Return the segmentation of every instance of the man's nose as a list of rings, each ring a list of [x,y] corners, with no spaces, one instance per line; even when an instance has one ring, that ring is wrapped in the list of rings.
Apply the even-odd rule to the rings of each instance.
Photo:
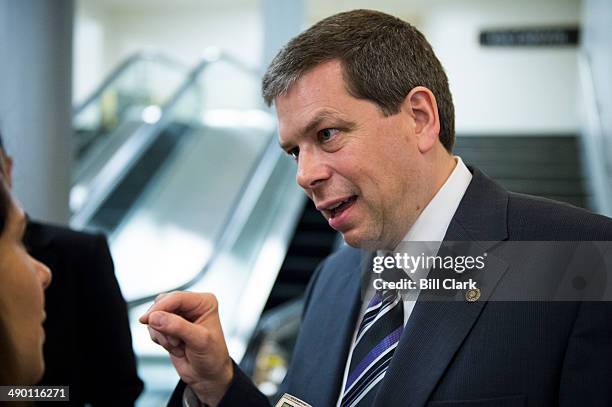
[[[296,180],[299,186],[306,190],[310,190],[319,186],[331,176],[331,171],[329,166],[324,161],[317,152],[302,151],[299,156],[298,161],[298,166]]]

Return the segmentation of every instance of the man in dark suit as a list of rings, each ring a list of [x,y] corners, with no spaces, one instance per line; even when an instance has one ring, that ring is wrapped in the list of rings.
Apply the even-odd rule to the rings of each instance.
[[[518,277],[532,277],[525,262],[539,252],[528,249],[521,258],[499,248],[502,241],[612,241],[612,220],[566,205],[507,192],[475,168],[469,168],[453,154],[454,112],[445,72],[422,34],[405,22],[380,12],[360,10],[334,15],[318,23],[288,43],[273,60],[263,79],[263,98],[276,106],[281,147],[297,161],[297,181],[332,227],[341,232],[348,245],[325,260],[315,273],[307,292],[301,328],[290,367],[282,389],[316,407],[335,406],[602,406],[612,404],[612,306],[604,301],[497,301],[503,288],[512,287]],[[210,294],[178,292],[162,296],[141,319],[149,328],[152,339],[167,349],[182,380],[169,404],[178,406],[183,401],[215,406],[268,406],[267,400],[229,358],[218,316],[216,299]],[[467,242],[488,253],[483,291],[453,292],[459,300],[444,300],[435,293],[421,292],[417,301],[389,289],[372,293],[362,288],[364,249],[394,251],[402,244],[415,244],[422,241]],[[542,263],[564,253],[559,249]]]
[[[68,228],[44,224],[29,220],[23,240],[30,254],[53,270],[53,280],[45,294],[45,341],[43,349],[45,364],[45,373],[38,385],[70,387],[70,405],[83,406],[87,404],[95,406],[133,406],[144,385],[137,375],[126,306],[114,273],[113,262],[105,236],[75,231]],[[6,153],[0,141],[0,163],[3,167],[10,184],[12,177],[12,160]]]

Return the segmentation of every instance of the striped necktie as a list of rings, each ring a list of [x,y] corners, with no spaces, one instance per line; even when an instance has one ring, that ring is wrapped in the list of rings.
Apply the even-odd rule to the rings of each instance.
[[[341,407],[363,407],[372,405],[379,384],[384,377],[404,328],[403,313],[403,303],[398,292],[393,290],[377,291],[369,303],[358,330],[352,352],[348,375],[343,393]]]

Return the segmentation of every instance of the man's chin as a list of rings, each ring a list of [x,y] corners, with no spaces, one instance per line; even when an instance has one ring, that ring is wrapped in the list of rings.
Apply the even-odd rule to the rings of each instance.
[[[353,229],[341,234],[346,244],[354,248],[366,250],[370,251],[381,250],[391,250],[397,245],[387,242],[383,241],[378,235],[376,237],[362,233],[360,233],[356,230]]]
[[[342,233],[343,238],[346,244],[354,248],[370,250],[380,242],[368,237],[356,230],[353,229],[346,232]]]
[[[350,230],[341,234],[346,244],[354,248],[361,248],[364,241],[362,237]]]

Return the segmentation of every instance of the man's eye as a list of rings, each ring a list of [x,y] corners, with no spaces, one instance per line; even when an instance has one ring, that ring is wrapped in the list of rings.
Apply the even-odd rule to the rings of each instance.
[[[332,138],[337,134],[339,130],[334,128],[328,128],[321,130],[318,132],[318,136],[320,140],[320,141],[325,142],[329,141]]]

